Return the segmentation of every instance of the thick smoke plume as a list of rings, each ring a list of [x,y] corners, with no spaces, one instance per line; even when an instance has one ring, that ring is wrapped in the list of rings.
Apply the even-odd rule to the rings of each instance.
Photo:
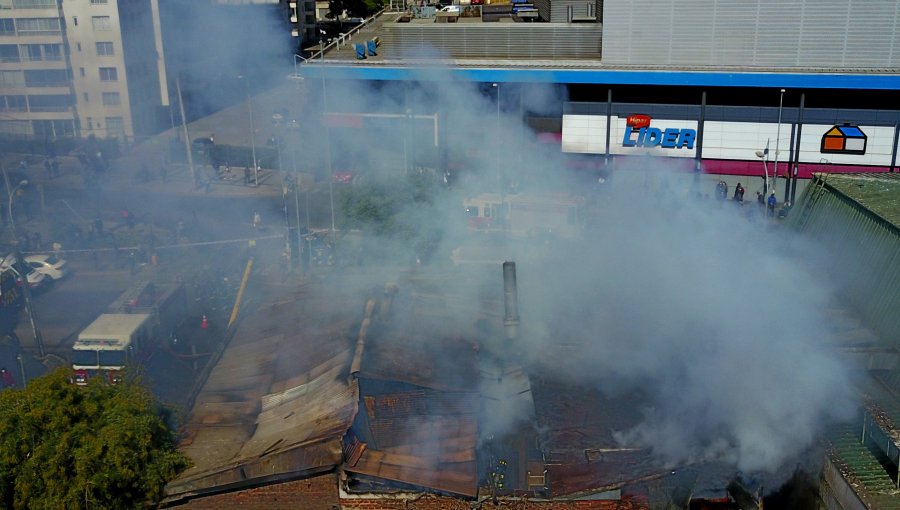
[[[330,140],[306,141],[312,146],[331,143],[337,154],[405,153],[407,161],[433,151],[429,120],[414,120],[416,115],[439,115],[445,132],[438,136],[447,160],[469,163],[439,196],[426,204],[408,206],[403,217],[439,241],[423,265],[445,271],[454,248],[487,244],[487,237],[466,233],[462,198],[484,192],[573,192],[585,196],[587,216],[583,237],[575,240],[539,239],[489,243],[499,257],[519,262],[521,337],[514,349],[533,376],[561,378],[574,384],[594,386],[610,396],[636,394],[643,421],[615,434],[622,446],[649,448],[671,465],[706,460],[727,461],[743,471],[775,470],[811,444],[826,421],[843,418],[849,402],[849,371],[825,345],[828,334],[826,311],[833,303],[834,289],[787,248],[797,245],[785,225],[766,220],[756,202],[741,205],[707,198],[714,182],[692,174],[687,165],[650,157],[619,161],[601,185],[595,175],[565,167],[562,154],[541,148],[522,120],[529,115],[541,116],[553,100],[539,100],[540,111],[528,110],[528,98],[552,98],[556,92],[546,87],[466,83],[435,70],[413,86],[358,87],[348,82],[328,84],[327,110],[406,112],[406,123],[384,120],[385,129],[348,136],[332,131]],[[393,260],[416,261],[420,250],[403,238],[385,236],[370,243],[372,249],[395,252]],[[464,301],[480,304],[484,287],[501,288],[500,265],[471,288],[460,277],[458,292],[471,294]],[[490,410],[493,430],[519,425],[524,417]],[[368,180],[382,179],[373,162],[356,162],[358,168],[369,168]],[[408,167],[418,172],[430,165],[420,161]],[[440,156],[429,163],[440,169]]]

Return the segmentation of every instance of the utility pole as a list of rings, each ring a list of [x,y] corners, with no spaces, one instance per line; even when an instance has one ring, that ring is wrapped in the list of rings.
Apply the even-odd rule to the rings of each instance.
[[[195,187],[197,184],[191,149],[191,143],[188,131],[180,83],[180,78],[176,76],[176,89],[178,94],[179,104],[185,148],[192,181]]]

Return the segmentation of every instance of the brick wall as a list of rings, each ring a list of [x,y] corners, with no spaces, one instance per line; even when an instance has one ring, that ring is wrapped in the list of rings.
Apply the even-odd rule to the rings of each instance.
[[[331,510],[339,504],[336,475],[328,474],[306,479],[281,483],[223,494],[204,497],[189,501],[173,508],[181,510],[221,510],[235,508],[251,510]]]
[[[453,510],[470,510],[474,503],[469,500],[426,494],[417,498],[403,499],[377,498],[339,498],[336,475],[332,473],[307,479],[276,484],[224,494],[202,497],[174,507],[179,510],[221,510],[235,508],[251,510]],[[480,510],[647,510],[647,506],[630,500],[618,501],[557,501],[551,502],[529,501],[501,501],[496,504],[486,500],[476,507]]]
[[[473,502],[454,498],[429,495],[424,495],[417,499],[400,500],[396,499],[369,498],[359,499],[344,499],[340,500],[342,510],[470,510]],[[496,505],[487,500],[480,505],[475,507],[481,510],[647,510],[647,506],[631,501],[573,501],[569,502],[561,501],[548,502],[526,501],[499,501]]]

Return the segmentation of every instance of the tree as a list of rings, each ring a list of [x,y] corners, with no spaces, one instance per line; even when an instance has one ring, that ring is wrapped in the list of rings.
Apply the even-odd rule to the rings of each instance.
[[[439,183],[432,175],[415,173],[398,177],[383,179],[371,179],[346,189],[341,197],[341,207],[348,224],[348,228],[356,228],[384,239],[391,239],[402,245],[410,247],[417,255],[424,258],[430,255],[446,229],[446,213],[442,213],[440,201],[442,197]]]
[[[151,506],[161,498],[164,485],[190,464],[188,459],[174,449],[174,437],[157,402],[139,380],[127,380],[115,385],[106,384],[101,377],[92,378],[87,386],[76,386],[70,382],[71,370],[60,368],[44,376],[30,381],[26,389],[0,391],[0,507],[21,509],[28,508],[137,508]]]

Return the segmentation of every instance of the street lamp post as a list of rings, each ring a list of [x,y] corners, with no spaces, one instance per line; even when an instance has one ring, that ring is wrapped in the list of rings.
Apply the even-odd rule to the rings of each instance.
[[[10,224],[14,237],[16,234],[16,229],[14,221],[13,212],[13,202],[15,197],[15,193],[24,186],[28,184],[28,180],[23,180],[11,190],[9,191],[8,204],[8,211]]]
[[[35,343],[38,349],[40,358],[43,359],[46,355],[41,332],[37,326],[37,320],[33,305],[29,284],[27,277],[17,270],[14,263],[7,266],[22,283],[23,294],[26,311],[28,315],[34,338]],[[21,253],[16,251],[15,254],[16,263],[22,262]]]
[[[322,36],[325,35],[325,31],[320,29],[319,34],[320,57],[323,100],[323,120],[325,120],[325,132],[326,138],[325,142],[326,148],[327,162],[329,170],[329,193],[331,220],[331,229],[332,235],[335,231],[335,222],[334,199],[333,184],[334,176],[333,172],[332,151],[330,141],[330,129],[326,118],[328,109],[327,96],[327,89],[325,79],[325,56]]]
[[[776,187],[778,172],[779,145],[780,139],[780,132],[782,120],[783,102],[783,97],[786,89],[780,89],[779,107],[776,134],[776,143],[774,160],[773,179],[771,192],[776,192]]]
[[[505,186],[505,180],[501,174],[500,153],[501,151],[499,146],[500,134],[500,115],[501,87],[501,83],[492,83],[492,87],[496,88],[497,93],[496,98],[496,123],[495,140],[497,140],[497,147],[495,147],[495,161],[497,176],[501,189],[501,194]]]
[[[29,181],[24,179],[13,188],[11,188],[8,174],[5,167],[2,167],[2,171],[8,197],[8,221],[14,240],[16,237],[16,229],[13,214],[13,202],[15,197],[15,193],[21,188],[29,183]]]
[[[250,140],[252,157],[252,161],[254,168],[254,185],[258,187],[259,186],[258,173],[259,166],[257,160],[255,141],[255,132],[253,115],[252,100],[250,93],[249,83],[249,79],[243,75],[239,75],[238,78],[244,80],[248,110],[249,120]]]
[[[19,365],[21,373],[22,379],[22,384],[23,388],[27,387],[27,380],[24,365],[23,359],[21,353],[16,354],[16,359]]]

